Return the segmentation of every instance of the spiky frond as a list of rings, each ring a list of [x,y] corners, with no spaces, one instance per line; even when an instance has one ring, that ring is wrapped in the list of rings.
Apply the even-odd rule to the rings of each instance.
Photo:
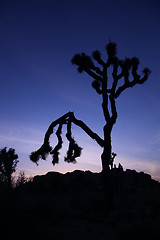
[[[110,41],[106,46],[107,53],[109,58],[111,58],[115,57],[115,56],[117,52],[117,47],[116,49],[117,44]]]
[[[31,153],[30,158],[30,160],[37,164],[38,165],[39,158],[40,159],[46,160],[46,159],[48,155],[52,150],[51,145],[50,147],[49,143],[45,143],[36,151]]]
[[[78,70],[80,73],[84,71],[82,70],[89,69],[94,69],[95,66],[94,65],[91,59],[92,58],[88,56],[84,53],[80,54],[78,54],[74,55],[74,56],[71,61],[73,65],[74,64],[78,66]]]
[[[99,61],[101,59],[101,55],[99,51],[97,50],[93,52],[92,55],[95,60]]]
[[[138,66],[139,64],[140,63],[138,58],[137,57],[133,57],[131,60],[132,65],[134,66]]]
[[[142,72],[147,76],[149,76],[151,74],[151,70],[148,68],[144,68]]]

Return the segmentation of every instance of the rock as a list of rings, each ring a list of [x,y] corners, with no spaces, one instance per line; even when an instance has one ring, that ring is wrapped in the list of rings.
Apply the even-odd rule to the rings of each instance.
[[[30,235],[39,236],[41,240],[49,230],[51,239],[55,237],[60,240],[66,237],[64,230],[70,237],[78,235],[77,239],[82,239],[80,233],[82,230],[80,226],[83,226],[83,236],[88,236],[88,239],[106,239],[107,235],[109,240],[130,239],[160,239],[160,231],[159,227],[160,213],[160,183],[151,179],[150,175],[143,173],[139,173],[133,170],[120,171],[115,168],[111,170],[112,181],[114,185],[116,208],[112,211],[108,211],[103,187],[102,173],[93,173],[89,171],[81,171],[77,170],[71,173],[62,174],[55,172],[50,172],[45,175],[34,177],[33,182],[27,183],[15,189],[11,200],[7,202],[4,209],[3,193],[1,196],[1,222],[2,227],[5,218],[8,226],[12,225],[12,221],[8,222],[12,217],[16,215],[15,231],[19,231],[18,227],[19,221],[23,223],[24,228],[21,233],[28,239]],[[75,226],[74,234],[70,234]],[[7,205],[11,202],[10,206]],[[34,235],[33,231],[36,231]]]

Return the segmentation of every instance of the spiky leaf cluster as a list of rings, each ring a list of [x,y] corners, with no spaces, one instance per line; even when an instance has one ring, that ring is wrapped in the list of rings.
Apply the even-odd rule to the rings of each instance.
[[[116,49],[117,44],[110,41],[109,42],[106,46],[107,53],[109,58],[111,58],[115,57],[115,56],[117,52],[117,47]]]
[[[37,164],[38,164],[39,159],[41,159],[46,160],[46,159],[48,155],[52,150],[52,148],[49,143],[50,142],[46,142],[36,151],[31,153],[30,156],[30,160]]]
[[[95,68],[94,67],[94,65],[91,59],[92,58],[88,56],[84,53],[80,54],[76,54],[71,61],[73,65],[74,64],[78,65],[78,70],[81,74],[83,71],[83,70],[88,68],[89,69]]]

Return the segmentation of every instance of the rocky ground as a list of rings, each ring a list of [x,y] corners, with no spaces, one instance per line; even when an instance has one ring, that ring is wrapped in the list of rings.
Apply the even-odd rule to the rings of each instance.
[[[102,240],[107,239],[112,240],[133,240],[148,239],[156,240],[160,240],[160,183],[151,179],[150,175],[130,170],[112,169],[112,179],[114,187],[115,201],[115,209],[111,211],[107,207],[103,190],[102,173],[92,173],[88,171],[84,172],[78,170],[71,173],[62,174],[55,172],[50,172],[42,176],[35,176],[32,182],[27,183],[10,192],[1,191],[0,208],[0,216],[1,234],[9,239],[15,237],[18,239],[53,239],[57,240],[68,239],[77,239]]]

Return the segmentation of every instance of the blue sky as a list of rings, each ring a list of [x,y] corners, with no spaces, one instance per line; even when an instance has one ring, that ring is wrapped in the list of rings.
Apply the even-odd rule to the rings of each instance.
[[[48,171],[57,171],[64,172],[79,169],[97,171],[101,170],[100,154],[102,150],[77,127],[73,127],[74,134],[77,141],[83,148],[83,152],[76,165],[64,163],[63,159],[67,146],[67,142],[64,143],[64,147],[61,152],[61,158],[59,166],[53,167],[50,159],[46,161],[41,161],[38,167],[29,160],[29,154],[42,144],[45,132],[52,121],[69,111],[74,111],[76,117],[82,120],[102,137],[102,130],[104,122],[101,106],[101,99],[91,87],[92,79],[85,74],[79,74],[70,61],[74,54],[84,52],[90,56],[94,50],[100,50],[105,60],[106,56],[105,46],[109,40],[117,43],[118,58],[132,57],[136,56],[140,59],[139,73],[144,67],[148,67],[153,71],[146,83],[127,90],[117,100],[118,119],[112,133],[112,141],[113,149],[118,155],[114,163],[120,163],[125,167],[147,172],[153,176],[160,177],[160,114],[159,110],[160,98],[159,92],[160,86],[160,73],[159,69],[160,63],[159,57],[160,49],[159,45],[160,41],[160,17],[159,13],[160,7],[159,1],[109,1],[105,0],[93,1],[86,0],[82,1],[51,1],[47,0],[39,1],[34,0],[20,1],[5,1],[0,2],[0,79],[1,83],[0,94],[1,113],[0,118],[0,148],[6,146],[15,148],[19,156],[18,170],[25,170],[27,175],[42,174]]]

